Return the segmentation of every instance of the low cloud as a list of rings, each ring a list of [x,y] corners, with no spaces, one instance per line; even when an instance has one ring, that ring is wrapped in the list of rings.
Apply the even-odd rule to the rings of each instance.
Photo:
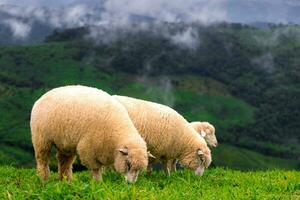
[[[5,24],[12,23],[10,26],[16,33],[14,36],[21,38],[31,33],[32,25],[36,22],[43,23],[53,28],[71,28],[85,26],[91,26],[89,37],[99,40],[106,43],[117,39],[124,32],[132,32],[145,31],[156,34],[160,34],[169,39],[174,43],[188,48],[195,49],[201,40],[192,25],[176,32],[169,31],[168,27],[164,27],[165,23],[170,24],[177,23],[209,25],[217,22],[228,21],[232,20],[232,15],[237,16],[239,20],[244,16],[242,12],[236,12],[236,9],[243,8],[243,5],[253,5],[265,7],[265,5],[276,6],[276,8],[287,6],[298,6],[297,1],[290,0],[285,2],[278,0],[274,1],[266,0],[260,4],[256,4],[257,0],[249,1],[244,1],[239,3],[232,0],[152,0],[85,0],[63,0],[58,2],[53,0],[46,1],[30,0],[27,6],[0,5],[0,12],[10,16],[10,18],[6,18]],[[11,1],[2,1],[2,3],[20,4],[24,5],[24,1],[15,0]],[[272,38],[262,41],[272,43]],[[4,20],[0,18],[0,23],[3,24]],[[273,39],[276,43],[277,38]],[[244,14],[248,16],[249,12]],[[250,19],[256,20],[256,17]],[[261,14],[255,16],[263,16]],[[277,37],[275,33],[273,37]],[[109,30],[109,35],[106,30]]]
[[[3,24],[9,27],[13,35],[16,39],[25,39],[29,35],[31,30],[31,26],[27,24],[22,22],[22,21],[15,20],[13,19],[8,19],[10,20],[6,20],[2,23],[5,23]]]
[[[141,76],[137,81],[145,86],[145,94],[149,97],[150,97],[152,101],[156,102],[161,103],[168,106],[173,107],[175,106],[175,99],[174,91],[171,79],[167,76],[161,76],[154,79],[150,76],[151,73],[153,69],[151,64],[149,60],[148,62],[145,63],[145,66],[143,72]]]
[[[30,30],[29,26],[35,21],[44,23],[54,28],[71,28],[83,26],[93,26],[90,37],[99,36],[103,36],[103,29],[110,29],[112,33],[103,40],[108,41],[112,40],[119,34],[113,33],[114,30],[118,31],[122,30],[134,32],[144,30],[162,33],[164,36],[168,36],[172,42],[189,47],[194,48],[197,36],[194,30],[189,28],[179,33],[171,33],[163,31],[152,30],[148,23],[166,23],[176,23],[180,22],[208,24],[220,21],[224,21],[227,19],[225,10],[222,7],[224,0],[213,0],[209,1],[205,0],[177,0],[173,1],[165,0],[155,0],[151,1],[145,0],[122,0],[94,1],[90,0],[88,4],[82,1],[62,1],[70,6],[54,7],[49,8],[41,7],[35,7],[46,3],[32,0],[30,6],[18,7],[20,6],[4,5],[0,6],[0,12],[5,13],[15,20],[21,18],[25,18],[22,23],[23,27]],[[15,34],[19,37],[22,34]],[[95,28],[96,25],[100,28]]]
[[[267,52],[265,53],[260,56],[256,57],[251,60],[253,64],[254,64],[262,68],[267,72],[269,73],[273,73],[275,70],[274,58],[271,52]]]
[[[198,46],[200,42],[200,40],[197,31],[192,28],[193,27],[188,27],[185,31],[176,33],[176,34],[170,36],[172,42],[178,45],[186,47],[192,49],[196,49]]]

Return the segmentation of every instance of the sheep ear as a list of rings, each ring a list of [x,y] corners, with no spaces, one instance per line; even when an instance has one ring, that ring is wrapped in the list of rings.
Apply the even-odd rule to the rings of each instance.
[[[203,151],[199,150],[198,149],[197,154],[200,156],[204,155]]]
[[[201,136],[204,138],[206,136],[206,132],[202,130],[201,132]]]
[[[153,159],[157,158],[151,154],[149,150],[147,153],[149,158],[155,158]]]
[[[116,149],[123,155],[128,155],[128,149],[124,148],[120,149]]]

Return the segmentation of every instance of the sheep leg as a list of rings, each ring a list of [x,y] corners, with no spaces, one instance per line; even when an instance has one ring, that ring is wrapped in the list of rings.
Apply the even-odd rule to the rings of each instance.
[[[168,160],[167,163],[167,167],[170,172],[174,171],[173,170],[173,164],[174,160]]]
[[[170,176],[170,170],[169,165],[169,161],[164,161],[162,162],[164,171],[167,176]]]
[[[41,144],[35,145],[37,143],[34,143],[35,156],[37,164],[37,168],[38,174],[43,180],[47,180],[49,177],[50,171],[49,167],[51,148],[51,144]]]
[[[147,175],[150,176],[151,176],[152,172],[152,164],[149,163],[147,167]]]
[[[177,171],[176,166],[177,160],[175,159],[173,160],[172,160],[170,164],[171,166],[170,165],[171,172],[173,172]]]
[[[147,158],[149,159],[148,162],[147,170],[147,174],[149,177],[152,173],[153,169],[153,165],[156,161],[156,159],[151,157]]]
[[[102,181],[102,168],[98,168],[100,169],[93,169],[91,173],[93,178],[97,181]]]
[[[71,181],[73,177],[72,167],[73,163],[76,158],[76,155],[74,154],[69,155],[65,155],[58,151],[57,154],[58,167],[59,179],[61,180],[66,176],[68,181]]]

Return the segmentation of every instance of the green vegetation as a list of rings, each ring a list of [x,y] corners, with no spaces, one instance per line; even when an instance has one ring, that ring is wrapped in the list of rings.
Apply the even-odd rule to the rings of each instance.
[[[277,170],[250,172],[243,172],[220,168],[210,169],[206,171],[203,177],[197,177],[192,172],[185,170],[177,171],[168,178],[161,172],[155,172],[149,177],[143,172],[139,177],[137,182],[132,185],[126,184],[123,177],[115,172],[105,172],[102,182],[96,182],[90,178],[89,172],[79,172],[74,174],[74,180],[71,182],[57,180],[57,174],[51,173],[50,180],[44,183],[38,178],[34,169],[20,169],[9,167],[0,167],[0,198],[3,199],[298,199],[300,195],[300,186],[299,182],[300,176],[300,172],[294,171],[283,171]]]
[[[213,156],[213,165],[218,166],[226,166],[233,169],[251,170],[274,169],[297,169],[299,164],[298,160],[292,160],[286,159],[267,156],[257,153],[258,152],[247,150],[249,149],[240,148],[226,144],[221,144],[216,148],[212,150]]]
[[[164,37],[147,33],[138,33],[107,44],[97,44],[81,39],[85,32],[84,28],[71,30],[61,33],[56,31],[45,44],[22,46],[0,46],[0,160],[0,164],[8,164],[26,166],[34,166],[33,150],[31,143],[29,123],[31,107],[42,94],[55,87],[70,84],[80,84],[97,87],[111,93],[131,96],[162,103],[173,107],[189,121],[209,121],[215,125],[219,142],[225,144],[214,150],[214,166],[228,166],[241,169],[259,169],[274,168],[297,169],[300,165],[297,157],[300,153],[299,136],[299,111],[300,88],[299,65],[300,41],[297,35],[299,26],[283,27],[276,27],[266,30],[262,30],[243,26],[222,24],[214,27],[199,27],[195,25],[198,30],[201,44],[196,50],[177,46]]]

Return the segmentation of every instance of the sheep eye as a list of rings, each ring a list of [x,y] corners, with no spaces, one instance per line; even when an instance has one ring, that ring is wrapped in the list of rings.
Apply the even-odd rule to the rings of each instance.
[[[126,161],[126,166],[128,171],[130,171],[131,167],[131,163],[127,160]]]

